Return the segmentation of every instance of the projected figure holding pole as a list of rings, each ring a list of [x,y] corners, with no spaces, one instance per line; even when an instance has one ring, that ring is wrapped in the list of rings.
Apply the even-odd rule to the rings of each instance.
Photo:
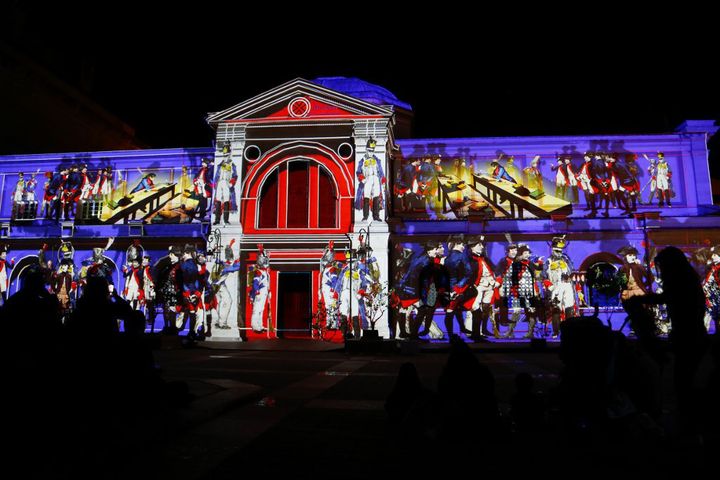
[[[566,191],[569,184],[569,180],[568,175],[566,164],[562,158],[557,158],[557,165],[551,166],[551,170],[556,171],[555,179],[556,183],[555,196],[564,200],[566,197]]]
[[[151,257],[146,255],[142,259],[142,265],[141,263],[142,272],[143,296],[144,294],[145,312],[146,320],[152,332],[154,332],[155,310],[155,302],[156,294],[151,265]]]
[[[263,244],[257,244],[258,254],[253,274],[250,292],[250,299],[252,303],[252,307],[251,326],[253,331],[260,333],[265,330],[264,323],[264,314],[266,309],[269,304],[270,277],[269,270],[269,257],[264,251]]]
[[[568,186],[571,188],[572,196],[571,203],[578,203],[579,199],[578,192],[578,183],[577,174],[573,171],[574,167],[572,166],[571,157],[566,157],[564,161],[568,177]]]
[[[584,162],[578,175],[578,179],[581,190],[583,190],[586,202],[586,211],[590,209],[590,213],[586,216],[589,218],[594,218],[597,214],[597,209],[596,196],[599,191],[598,182],[595,176],[592,160],[592,155],[587,151],[584,156]]]
[[[196,330],[202,329],[204,336],[211,336],[212,328],[212,323],[213,317],[217,319],[218,313],[217,311],[218,303],[214,287],[210,279],[210,270],[207,265],[207,257],[205,253],[201,251],[197,253],[196,260],[198,272],[198,289],[201,293],[200,304],[199,309],[203,311],[197,314],[203,316],[198,320]]]
[[[133,309],[137,310],[141,309],[144,304],[144,298],[145,294],[143,282],[143,272],[140,263],[140,259],[138,253],[130,254],[131,249],[128,249],[127,261],[123,268],[123,273],[125,278],[125,282],[123,292],[123,297],[130,305]]]
[[[224,250],[224,262],[219,258],[215,258],[214,270],[211,278],[213,278],[213,284],[217,289],[216,299],[218,304],[217,309],[218,314],[214,326],[219,329],[226,330],[231,329],[229,322],[231,311],[231,303],[236,302],[237,294],[231,287],[231,276],[240,271],[240,261],[234,259],[233,246],[236,239],[232,239]]]
[[[334,242],[330,241],[324,252],[320,262],[320,295],[325,313],[326,328],[333,330],[338,328],[338,320],[337,316],[338,312],[338,293],[335,289],[337,284],[338,274],[338,266],[335,260]]]
[[[649,186],[650,188],[650,193],[646,204],[651,204],[656,194],[657,190],[657,167],[656,162],[654,158],[650,158],[645,154],[643,154],[644,158],[649,161],[649,165],[647,169],[650,179],[643,189],[643,190]]]
[[[671,208],[670,200],[673,195],[671,184],[672,172],[668,165],[662,152],[658,152],[658,161],[656,175],[656,185],[659,201],[659,207],[663,207],[665,202],[668,208]]]

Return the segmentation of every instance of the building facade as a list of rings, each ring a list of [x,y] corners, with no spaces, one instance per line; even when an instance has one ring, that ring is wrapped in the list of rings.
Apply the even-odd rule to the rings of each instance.
[[[1,157],[0,232],[6,251],[6,290],[9,295],[20,287],[23,273],[39,264],[53,276],[72,250],[73,273],[82,286],[83,268],[97,261],[99,248],[117,289],[132,300],[144,266],[132,264],[141,251],[156,291],[178,292],[198,320],[194,326],[182,319],[184,309],[158,296],[137,301],[157,328],[167,327],[169,315],[176,315],[176,326],[201,330],[211,339],[251,340],[261,338],[300,337],[342,341],[345,336],[360,337],[375,329],[381,337],[420,336],[447,338],[449,329],[474,338],[483,335],[502,337],[557,334],[558,323],[595,305],[618,328],[624,319],[619,302],[636,283],[626,264],[639,265],[646,276],[637,280],[646,290],[661,287],[651,278],[654,252],[670,244],[684,249],[704,276],[711,269],[712,247],[720,243],[718,209],[712,205],[707,142],[717,129],[711,121],[688,121],[670,134],[432,139],[396,139],[396,133],[408,131],[412,109],[384,89],[353,78],[332,77],[309,81],[297,79],[208,117],[216,133],[215,148],[151,150]],[[188,285],[167,280],[174,262],[183,263],[182,256],[197,263],[199,275]]]

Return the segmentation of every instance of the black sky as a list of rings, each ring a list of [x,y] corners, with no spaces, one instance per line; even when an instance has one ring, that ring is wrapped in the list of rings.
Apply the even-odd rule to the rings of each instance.
[[[213,134],[203,120],[207,112],[223,109],[298,76],[309,79],[334,75],[355,76],[386,87],[415,108],[415,137],[499,136],[555,134],[647,133],[670,131],[684,119],[720,119],[720,102],[715,71],[718,57],[717,42],[702,15],[687,18],[675,11],[668,19],[629,18],[625,12],[579,13],[577,19],[550,15],[548,20],[533,17],[535,12],[514,11],[503,17],[455,12],[435,12],[435,7],[414,13],[368,10],[358,12],[293,10],[289,12],[274,4],[263,13],[214,5],[135,5],[131,3],[85,7],[63,5],[43,6],[13,2],[12,13],[0,21],[4,39],[80,88],[101,105],[136,129],[138,137],[151,147],[209,146]]]

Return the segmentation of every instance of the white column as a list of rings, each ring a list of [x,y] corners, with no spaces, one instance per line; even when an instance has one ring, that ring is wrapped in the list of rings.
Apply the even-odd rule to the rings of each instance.
[[[388,309],[388,284],[389,280],[388,276],[389,268],[388,242],[389,236],[387,225],[375,222],[369,228],[369,235],[364,231],[360,233],[354,233],[350,234],[353,249],[357,249],[360,245],[359,236],[363,235],[365,244],[369,244],[372,249],[372,256],[375,257],[376,262],[380,276],[378,281],[382,288],[382,292],[381,296],[385,305],[375,316],[376,320],[375,327],[380,337],[390,339]],[[368,323],[366,328],[371,328],[370,323],[370,318],[367,318]],[[371,312],[366,312],[369,316]]]
[[[213,183],[223,162],[229,158],[234,166],[237,177],[234,188],[234,195],[237,211],[230,213],[229,224],[225,225],[221,218],[219,225],[214,225],[216,217],[215,211],[216,205],[217,183],[213,191],[211,234],[220,236],[220,246],[214,258],[208,259],[208,263],[212,262],[212,268],[218,270],[220,278],[216,280],[220,287],[217,293],[218,305],[217,313],[218,319],[213,319],[212,337],[207,340],[218,341],[242,341],[238,325],[244,322],[239,317],[239,294],[240,276],[245,273],[239,270],[228,274],[228,270],[240,256],[240,248],[243,233],[240,222],[241,200],[241,189],[243,177],[242,163],[245,144],[245,138],[246,126],[241,124],[225,124],[218,127],[213,175]],[[218,244],[209,241],[208,252]],[[217,328],[217,322],[221,325],[228,324],[229,329]],[[231,149],[228,153],[222,151],[226,145]],[[223,267],[215,263],[218,255]]]
[[[238,306],[239,302],[239,288],[240,276],[244,273],[240,270],[230,273],[233,265],[237,268],[235,261],[240,258],[240,246],[242,234],[239,224],[228,226],[216,226],[211,230],[212,234],[209,240],[213,240],[214,231],[220,233],[221,247],[208,260],[211,270],[211,278],[220,287],[216,294],[218,303],[217,312],[217,318],[212,318],[212,336],[207,338],[207,341],[242,341],[239,328],[240,319]],[[208,244],[208,253],[216,245]],[[219,328],[218,325],[226,325],[230,328]],[[220,265],[215,261],[220,260]]]

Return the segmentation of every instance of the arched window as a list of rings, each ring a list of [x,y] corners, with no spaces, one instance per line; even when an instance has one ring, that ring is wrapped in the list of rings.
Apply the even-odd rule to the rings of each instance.
[[[259,203],[259,215],[258,224],[259,228],[277,228],[278,198],[278,170],[276,169],[267,177],[262,187]]]
[[[310,196],[309,195],[310,188],[309,181],[309,166],[307,161],[293,161],[288,163],[288,183],[287,194],[288,198],[287,219],[287,228],[308,228],[309,224]]]
[[[258,228],[315,229],[313,228],[326,229],[337,228],[339,194],[329,171],[318,162],[302,158],[296,158],[278,165],[266,178],[261,190],[258,201]]]
[[[338,198],[337,191],[328,171],[323,166],[319,170],[319,189],[318,194],[319,215],[318,226],[321,228],[335,228],[337,225],[337,216]]]

